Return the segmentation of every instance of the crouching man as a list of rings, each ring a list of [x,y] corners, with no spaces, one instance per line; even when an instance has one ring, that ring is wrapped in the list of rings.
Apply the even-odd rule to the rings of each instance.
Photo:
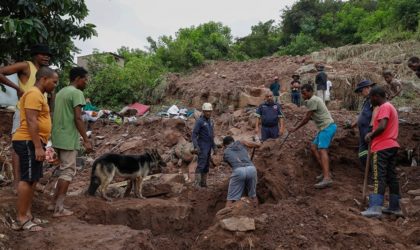
[[[375,85],[370,92],[370,99],[373,106],[378,106],[378,112],[373,118],[373,128],[372,132],[368,133],[365,138],[366,142],[371,142],[372,162],[374,185],[374,191],[369,197],[369,208],[360,214],[367,217],[378,217],[382,216],[382,212],[401,216],[399,183],[395,167],[396,163],[396,157],[399,146],[397,140],[398,136],[399,124],[397,111],[391,103],[387,102],[385,89]],[[384,200],[384,195],[387,187],[389,187],[389,207],[383,210],[382,207]]]
[[[223,139],[223,144],[225,148],[224,153],[223,159],[231,166],[232,170],[232,174],[230,178],[226,206],[230,206],[236,201],[240,200],[246,187],[248,193],[248,197],[252,199],[254,206],[258,206],[258,202],[256,194],[257,174],[256,168],[249,157],[247,149],[243,146],[246,146],[252,148],[260,147],[260,143],[244,141],[236,141],[230,136],[228,136]]]

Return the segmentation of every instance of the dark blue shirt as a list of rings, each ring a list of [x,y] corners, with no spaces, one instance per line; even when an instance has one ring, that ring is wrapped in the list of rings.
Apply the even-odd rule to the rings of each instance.
[[[273,127],[278,125],[279,119],[279,118],[283,118],[284,116],[281,110],[281,106],[277,103],[273,103],[271,104],[267,102],[265,102],[259,106],[256,111],[256,116],[260,117],[262,126],[267,127]]]
[[[280,95],[279,91],[280,93],[280,87],[281,89],[280,83],[277,81],[273,82],[270,86],[270,89],[272,92],[274,96],[278,96]]]
[[[192,141],[195,148],[199,148],[205,146],[215,147],[214,146],[214,136],[213,129],[214,125],[212,120],[208,119],[203,116],[201,116],[196,122],[193,129],[192,136]]]
[[[367,97],[364,101],[361,110],[360,114],[359,114],[357,123],[359,131],[360,140],[360,144],[366,144],[365,139],[364,139],[367,133],[369,133],[372,129],[370,125],[372,117],[373,109],[372,105],[371,105],[369,97]]]
[[[254,166],[252,162],[249,157],[247,149],[238,141],[236,141],[227,146],[227,147],[224,152],[223,160],[226,162],[234,169],[241,167]]]
[[[327,82],[328,78],[326,73],[324,71],[320,71],[316,76],[315,82],[317,86],[317,90],[327,90]]]

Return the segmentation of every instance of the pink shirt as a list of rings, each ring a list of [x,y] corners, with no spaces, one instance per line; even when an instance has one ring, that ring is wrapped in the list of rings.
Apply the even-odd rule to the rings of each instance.
[[[379,106],[378,112],[373,122],[373,132],[378,128],[380,120],[387,118],[388,122],[386,127],[382,134],[376,137],[372,140],[371,151],[376,152],[390,148],[399,147],[397,140],[398,136],[398,130],[399,124],[397,111],[391,103],[387,102]]]

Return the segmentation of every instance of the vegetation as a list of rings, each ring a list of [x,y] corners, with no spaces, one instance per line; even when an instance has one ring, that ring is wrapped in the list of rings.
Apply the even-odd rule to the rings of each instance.
[[[33,45],[39,43],[49,44],[54,55],[52,58],[52,63],[61,67],[73,61],[73,53],[78,51],[71,39],[80,39],[85,40],[96,34],[95,25],[88,23],[83,25],[83,21],[88,14],[88,10],[84,0],[1,0],[0,5],[0,63],[8,60],[19,61],[29,58],[29,48]]]
[[[152,101],[151,91],[163,81],[163,75],[168,72],[187,72],[194,67],[200,66],[207,60],[245,60],[273,55],[303,55],[327,47],[335,47],[352,44],[381,42],[386,43],[420,37],[420,0],[351,0],[347,1],[327,0],[300,0],[282,11],[280,23],[273,20],[259,23],[251,27],[251,33],[245,37],[233,38],[229,27],[217,22],[210,22],[199,25],[181,29],[173,36],[164,35],[155,39],[148,37],[149,46],[147,50],[133,49],[123,47],[116,52],[125,59],[125,67],[119,67],[111,56],[95,52],[89,64],[91,79],[87,92],[96,104],[114,107],[135,100],[146,102]],[[93,24],[83,24],[83,20],[88,15],[88,10],[83,0],[3,0],[0,4],[0,55],[3,60],[8,58],[20,60],[28,57],[28,46],[38,42],[44,42],[50,44],[54,52],[53,63],[60,66],[64,73],[68,71],[72,59],[71,53],[77,51],[71,39],[87,39],[96,34]],[[64,78],[60,86],[64,86],[68,79]]]

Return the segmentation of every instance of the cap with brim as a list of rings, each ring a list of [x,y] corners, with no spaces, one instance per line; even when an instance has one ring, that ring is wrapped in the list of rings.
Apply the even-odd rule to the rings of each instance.
[[[45,54],[51,56],[52,54],[49,47],[47,46],[49,45],[42,44],[38,44],[31,47],[31,54],[32,56],[38,54]]]
[[[357,93],[361,92],[363,88],[370,86],[374,86],[376,84],[374,83],[369,80],[364,80],[360,82],[359,82],[355,90],[353,91],[356,93]]]

